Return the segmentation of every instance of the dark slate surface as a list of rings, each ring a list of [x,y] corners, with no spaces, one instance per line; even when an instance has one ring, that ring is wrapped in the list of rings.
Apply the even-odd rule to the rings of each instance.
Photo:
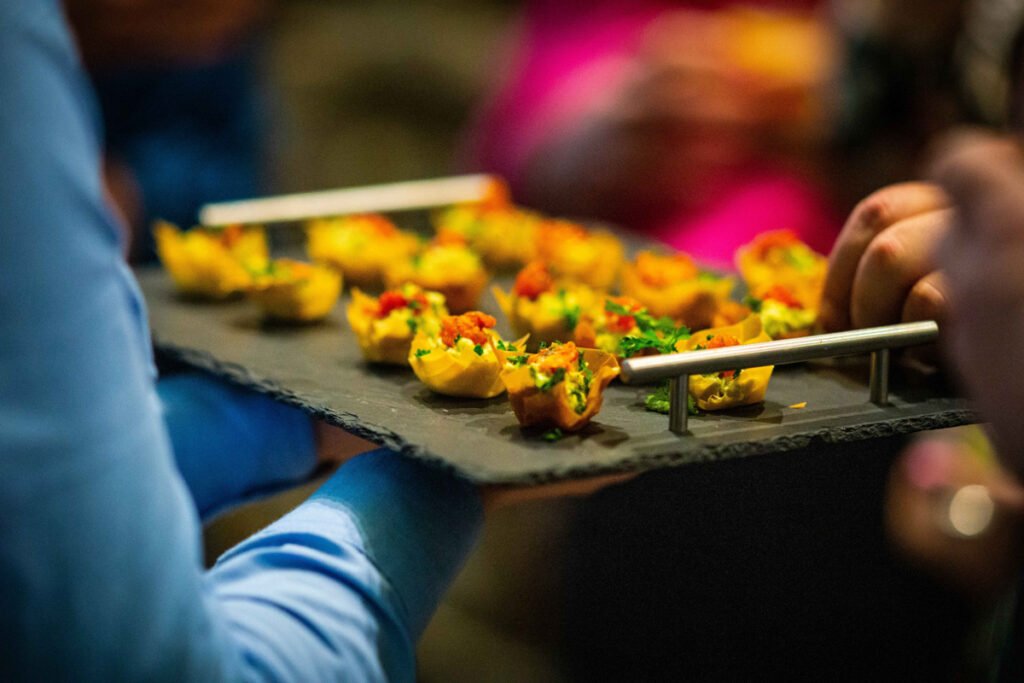
[[[764,405],[690,418],[691,435],[680,438],[667,431],[668,417],[643,410],[642,401],[649,388],[612,384],[597,419],[584,431],[551,444],[520,429],[504,396],[482,402],[435,395],[418,382],[411,370],[366,365],[345,320],[343,299],[325,323],[302,327],[269,327],[262,324],[254,307],[244,300],[221,303],[199,303],[180,300],[162,270],[148,268],[137,273],[147,300],[158,352],[174,361],[197,367],[300,406],[325,420],[408,455],[450,466],[479,483],[538,483],[611,472],[643,470],[723,459],[785,452],[812,446],[852,442],[974,422],[974,415],[938,378],[900,371],[892,377],[891,406],[880,408],[867,402],[867,359],[777,368]],[[493,298],[486,298],[483,308],[498,314]],[[786,407],[806,400],[804,410]]]

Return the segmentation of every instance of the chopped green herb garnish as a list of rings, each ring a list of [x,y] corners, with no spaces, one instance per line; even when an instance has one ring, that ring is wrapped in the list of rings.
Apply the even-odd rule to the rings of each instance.
[[[559,383],[563,381],[565,377],[565,368],[557,368],[550,377],[537,382],[537,388],[543,391],[547,391],[551,389]]]
[[[668,414],[670,408],[667,384],[663,384],[645,397],[644,404],[647,410],[664,414]]]
[[[629,310],[627,307],[610,299],[606,299],[605,304],[605,310],[619,315],[633,315],[634,312]]]
[[[788,264],[801,271],[806,271],[814,267],[816,259],[814,253],[809,248],[798,245],[784,250],[784,258]]]
[[[515,356],[511,356],[507,358],[507,362],[508,362],[515,366],[520,366],[526,364],[528,360],[528,355],[519,355]]]
[[[567,329],[574,330],[578,324],[581,313],[581,307],[576,304],[571,304],[566,301],[566,289],[561,289],[558,293],[558,297],[561,303],[563,312],[563,320]]]
[[[662,354],[675,352],[678,342],[690,338],[690,330],[685,326],[678,325],[668,317],[656,318],[652,316],[644,308],[634,311],[622,305],[610,300],[606,300],[605,307],[606,311],[622,316],[629,316],[633,318],[639,330],[638,334],[628,335],[621,340],[619,348],[621,355],[627,358],[647,349],[653,349]]]
[[[478,344],[476,345],[475,345],[473,349],[475,353],[479,356],[482,356],[484,352],[484,348],[482,345]]]
[[[579,365],[579,370],[583,378],[584,384],[584,391],[589,391],[589,386],[591,381],[593,380],[594,374],[590,368],[583,362],[581,357],[581,362]]]
[[[578,324],[581,313],[581,310],[579,306],[566,307],[563,316],[563,320],[567,329],[574,330]]]
[[[411,333],[415,333],[418,328],[418,323],[416,319],[411,317],[406,319],[406,323]]]
[[[742,303],[750,308],[752,312],[756,313],[760,313],[762,308],[763,301],[748,294],[742,298]]]
[[[431,353],[431,349],[417,349],[415,352],[415,357],[420,358],[427,355]]]
[[[587,405],[587,393],[578,388],[573,390],[571,396],[573,399],[574,409],[577,414],[582,414],[585,412]]]
[[[563,431],[559,428],[553,428],[543,433],[541,437],[544,441],[551,442],[557,441],[564,437]]]
[[[645,397],[644,405],[647,410],[664,414],[670,413],[670,404],[668,382],[666,381],[654,391]],[[693,398],[690,394],[687,394],[687,411],[689,415],[698,415],[699,411]]]
[[[622,356],[629,358],[644,350],[653,349],[660,354],[675,353],[678,342],[689,338],[690,334],[688,328],[681,326],[671,333],[664,335],[652,330],[645,330],[637,334],[624,337],[620,342],[619,348]]]

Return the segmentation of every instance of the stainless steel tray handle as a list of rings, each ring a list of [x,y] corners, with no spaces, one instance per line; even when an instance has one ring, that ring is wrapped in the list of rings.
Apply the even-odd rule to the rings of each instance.
[[[625,359],[621,366],[621,377],[627,383],[645,383],[665,379],[669,380],[670,411],[669,416],[670,430],[678,434],[686,434],[688,417],[686,406],[689,375],[712,373],[726,370],[796,363],[819,359],[871,353],[870,401],[880,405],[887,403],[890,359],[890,349],[930,343],[937,339],[939,328],[935,321],[924,321],[752,344],[664,355]]]

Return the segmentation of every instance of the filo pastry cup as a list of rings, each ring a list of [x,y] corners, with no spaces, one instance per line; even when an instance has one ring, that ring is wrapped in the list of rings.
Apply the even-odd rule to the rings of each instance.
[[[699,375],[690,375],[689,392],[701,410],[715,411],[763,402],[774,366],[763,366]],[[679,344],[679,351],[687,351],[764,342],[772,340],[762,329],[760,317],[755,314],[734,325],[702,330],[694,334],[687,340]]]
[[[158,256],[179,292],[191,297],[207,299],[224,299],[246,290],[253,282],[252,272],[265,270],[269,262],[269,251],[264,231],[260,228],[243,228],[234,225],[223,229],[196,228],[184,232],[168,222],[158,222],[153,226]]]
[[[668,317],[692,328],[710,327],[728,307],[730,294],[736,284],[733,278],[701,270],[688,255],[682,253],[662,254],[651,252],[640,252],[635,260],[625,265],[622,275],[622,290],[624,294],[637,300],[655,317]]]
[[[411,343],[416,333],[422,329],[434,333],[439,327],[441,317],[447,315],[444,296],[436,292],[429,292],[411,284],[385,292],[379,297],[368,296],[358,289],[352,289],[352,300],[347,310],[347,317],[365,359],[369,362],[404,366],[408,364]]]
[[[501,377],[508,392],[510,402],[517,419],[522,427],[555,427],[567,432],[577,431],[585,427],[601,408],[604,389],[621,372],[613,354],[591,349],[580,350],[583,366],[591,375],[583,392],[579,378],[566,377],[544,389],[528,362],[513,367],[507,366]]]
[[[249,291],[249,298],[257,304],[266,318],[278,321],[305,323],[321,320],[331,312],[341,292],[342,278],[340,272],[328,267],[305,263],[288,259],[275,259],[267,272],[256,275]]]
[[[512,342],[503,342],[497,334],[491,331],[486,344],[474,344],[471,340],[461,339],[450,348],[437,336],[431,336],[420,330],[413,339],[408,358],[409,363],[417,377],[431,390],[445,396],[488,399],[499,395],[506,390],[501,375],[507,356],[525,353],[525,338]]]

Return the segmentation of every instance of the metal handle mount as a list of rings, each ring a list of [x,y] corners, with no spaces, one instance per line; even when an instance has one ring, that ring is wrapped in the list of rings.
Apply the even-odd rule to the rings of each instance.
[[[645,383],[668,378],[670,400],[669,429],[676,434],[687,434],[687,395],[690,375],[711,373],[734,369],[797,363],[811,360],[871,353],[870,401],[878,405],[887,404],[891,349],[930,343],[937,339],[939,328],[935,321],[925,321],[751,344],[673,354],[625,359],[621,365],[621,377],[627,383]]]

